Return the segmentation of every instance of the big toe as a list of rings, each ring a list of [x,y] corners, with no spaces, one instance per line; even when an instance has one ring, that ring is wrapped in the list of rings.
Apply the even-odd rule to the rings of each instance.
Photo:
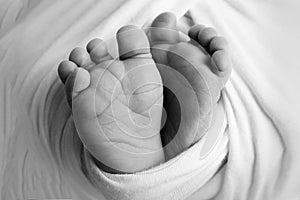
[[[147,57],[151,58],[150,49],[149,43],[147,37],[142,29],[139,28],[135,26],[129,25],[125,26],[118,30],[117,35],[117,39],[119,50],[119,55],[121,60],[122,60],[134,57],[142,57],[147,58]]]
[[[177,30],[177,21],[176,17],[173,13],[168,12],[164,13],[163,13],[156,17],[151,26],[149,38],[151,42],[151,45],[159,43],[166,43],[170,44],[175,43],[179,41],[179,34]]]

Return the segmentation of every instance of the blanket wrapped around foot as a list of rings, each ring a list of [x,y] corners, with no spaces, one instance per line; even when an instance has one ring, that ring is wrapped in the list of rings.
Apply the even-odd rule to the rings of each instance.
[[[202,141],[177,157],[175,162],[171,161],[145,172],[132,175],[113,175],[102,172],[91,163],[89,173],[93,175],[92,179],[99,188],[103,188],[104,194],[113,199],[183,199],[188,196],[193,199],[300,199],[300,173],[300,139],[299,122],[300,94],[297,88],[300,84],[298,76],[300,71],[297,59],[299,52],[296,47],[300,44],[299,36],[300,32],[299,27],[295,26],[300,4],[294,1],[271,3],[266,2],[260,3],[256,2],[220,1],[216,0],[199,3],[190,10],[190,14],[195,23],[201,23],[215,27],[220,33],[228,38],[232,49],[233,71],[232,76],[222,95],[228,125],[225,133],[222,128],[220,134],[224,136],[222,144],[217,142],[215,147],[206,158],[206,162],[212,167],[207,170],[203,169],[198,162]],[[189,177],[191,168],[190,163],[194,163],[193,176]],[[225,139],[228,135],[228,147],[224,149]],[[216,152],[224,158],[216,157]],[[177,168],[177,170],[172,170],[172,164]]]
[[[0,148],[0,199],[84,199],[88,200],[109,198],[114,199],[136,198],[145,199],[217,199],[299,199],[300,175],[300,133],[299,129],[300,97],[299,61],[300,31],[298,24],[300,4],[297,0],[260,1],[216,0],[205,1],[157,0],[114,0],[110,1],[80,0],[41,1],[23,0],[0,1]],[[80,157],[83,147],[77,135],[65,97],[62,85],[58,80],[57,64],[68,57],[68,52],[76,46],[83,46],[93,37],[108,38],[121,26],[126,24],[145,25],[161,12],[172,11],[180,18],[187,10],[193,22],[215,27],[219,33],[227,38],[230,44],[234,70],[231,78],[223,92],[222,101],[226,116],[224,125],[215,139],[215,146],[204,159],[199,160],[197,155],[205,142],[201,141],[169,162],[155,168],[125,177],[103,173],[92,163],[88,156]],[[140,185],[143,176],[148,182]]]

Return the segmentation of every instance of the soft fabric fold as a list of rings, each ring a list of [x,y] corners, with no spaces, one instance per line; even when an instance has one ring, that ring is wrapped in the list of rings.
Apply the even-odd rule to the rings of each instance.
[[[97,167],[87,150],[84,151],[85,167],[89,178],[94,183],[95,187],[101,190],[108,199],[136,200],[141,199],[147,199],[151,200],[160,199],[168,200],[185,199],[200,188],[204,186],[220,169],[226,161],[228,140],[227,125],[227,121],[224,119],[221,127],[212,147],[207,154],[203,156],[202,153],[205,144],[210,143],[208,134],[187,150],[180,154],[176,157],[158,166],[152,168],[148,170],[132,174],[111,174],[103,171]]]

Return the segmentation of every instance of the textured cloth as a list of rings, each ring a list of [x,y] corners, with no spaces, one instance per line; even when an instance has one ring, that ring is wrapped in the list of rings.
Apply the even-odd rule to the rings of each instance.
[[[145,199],[149,200],[162,199],[169,199],[176,200],[185,199],[207,183],[219,170],[225,162],[228,150],[227,146],[228,144],[227,122],[226,118],[221,118],[220,125],[214,128],[216,130],[209,132],[212,134],[206,134],[202,139],[187,150],[170,160],[162,164],[151,169],[133,174],[111,174],[100,170],[94,162],[87,151],[84,152],[85,162],[89,177],[93,184],[101,190],[108,199],[133,200]]]
[[[88,41],[96,37],[108,40],[122,25],[131,24],[140,26],[153,20],[155,16],[164,11],[172,11],[180,18],[191,6],[192,1],[186,1],[183,5],[180,0],[170,0],[166,1],[156,0],[0,0],[0,196],[0,200],[47,199],[105,199],[99,189],[94,187],[86,177],[81,168],[80,152],[82,147],[74,127],[70,109],[67,104],[63,85],[58,78],[57,67],[60,60],[67,59],[70,51],[77,46],[85,47]]]
[[[221,152],[220,157],[211,163],[207,179],[203,178],[206,171],[199,175],[202,179],[192,180],[193,169],[180,166],[181,161],[198,151],[197,147],[201,146],[201,141],[177,158],[178,173],[189,172],[186,176],[177,177],[172,168],[160,177],[154,173],[149,175],[147,179],[163,183],[167,181],[162,177],[190,178],[190,185],[180,188],[170,184],[170,196],[161,196],[169,199],[183,197],[195,191],[188,199],[298,199],[300,183],[300,134],[299,130],[300,94],[299,64],[300,28],[298,24],[300,5],[296,0],[261,1],[215,0],[199,0],[196,5],[193,1],[171,0],[106,0],[55,0],[42,1],[28,0],[0,0],[0,152],[0,199],[50,199],[61,198],[84,199],[103,199],[116,189],[116,184],[111,188],[103,188],[103,184],[111,184],[106,182],[99,184],[95,183],[104,173],[94,167],[84,175],[81,162],[89,157],[80,158],[82,146],[77,136],[63,90],[63,86],[58,79],[57,66],[60,60],[65,59],[72,48],[82,46],[94,37],[108,38],[121,26],[126,24],[147,25],[159,12],[172,11],[180,18],[190,8],[190,15],[195,22],[215,27],[221,35],[225,36],[230,42],[234,71],[223,93],[223,101],[227,119],[227,131],[219,134],[229,139],[220,140],[206,158],[210,163],[215,157],[215,152]],[[144,189],[141,184],[129,191],[119,193],[112,198],[138,194],[142,199],[155,194],[137,193]],[[116,179],[117,175],[104,174],[108,181],[113,180],[122,184],[122,179]],[[135,174],[128,178],[138,177],[142,174]],[[85,164],[92,164],[89,159]]]
[[[130,176],[112,175],[91,169],[91,174],[95,173],[98,180],[99,189],[107,184],[111,187],[102,191],[111,191],[114,199],[183,199],[194,189],[194,193],[188,199],[299,199],[300,175],[300,154],[299,107],[300,93],[297,88],[300,84],[298,76],[300,71],[298,47],[300,43],[300,27],[296,25],[300,9],[300,4],[292,1],[263,2],[253,1],[213,1],[201,1],[194,7],[190,9],[190,16],[195,22],[214,27],[229,40],[234,68],[231,79],[227,84],[222,96],[227,117],[229,142],[227,148],[213,149],[217,151],[228,151],[227,165],[221,166],[220,159],[215,159],[215,163],[210,163],[210,171],[194,169],[194,177],[199,181],[195,192],[193,178],[185,179],[185,173],[189,173],[189,165],[177,166],[176,172],[166,168],[160,172],[150,175],[138,174]],[[184,162],[192,154],[198,155],[201,142],[177,158],[177,163]],[[212,150],[206,159],[215,158]],[[214,173],[209,180],[202,179]],[[192,162],[200,169],[195,158]],[[215,166],[219,164],[222,168],[221,170]],[[171,183],[175,183],[178,187],[173,187]],[[130,191],[130,186],[134,186],[134,190]],[[160,166],[149,171],[158,170]],[[153,180],[155,184],[151,183],[147,180]],[[227,156],[225,152],[219,155]],[[117,195],[115,190],[122,193]]]

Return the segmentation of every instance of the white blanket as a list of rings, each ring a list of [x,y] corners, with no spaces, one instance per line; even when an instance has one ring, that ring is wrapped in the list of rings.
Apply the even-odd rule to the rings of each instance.
[[[299,144],[300,140],[299,119],[297,115],[300,110],[300,93],[298,89],[300,82],[298,76],[300,71],[298,59],[300,55],[298,48],[300,41],[300,28],[296,21],[299,19],[300,3],[296,1],[219,1],[215,0],[201,4],[191,11],[196,22],[208,24],[215,27],[229,39],[232,49],[235,72],[226,88],[226,96],[225,101],[229,127],[229,154],[221,186],[215,199],[300,199],[299,189],[300,183],[300,155]]]
[[[232,77],[223,94],[223,101],[227,117],[228,130],[221,133],[224,137],[207,158],[210,162],[216,153],[220,155],[208,171],[197,170],[197,176],[203,179],[193,181],[189,175],[186,179],[180,179],[180,184],[192,185],[201,181],[197,187],[184,190],[171,184],[159,184],[167,181],[164,177],[173,178],[177,173],[168,171],[158,179],[154,180],[159,174],[153,174],[147,179],[156,181],[156,187],[161,187],[161,198],[166,187],[173,196],[164,196],[170,199],[183,198],[191,195],[189,199],[299,199],[300,173],[300,138],[299,123],[300,99],[299,89],[300,83],[298,76],[300,70],[299,65],[300,28],[298,24],[300,4],[295,1],[254,1],[222,0],[199,1],[195,5],[193,1],[170,0],[166,1],[134,0],[127,1],[117,0],[112,1],[70,0],[49,1],[15,0],[8,1],[0,0],[0,131],[0,183],[1,199],[44,199],[49,198],[100,199],[112,195],[111,191],[118,190],[122,192],[113,198],[122,199],[123,186],[113,184],[113,188],[105,189],[100,184],[95,186],[84,174],[81,165],[80,151],[82,147],[76,134],[65,98],[63,88],[57,77],[57,62],[67,57],[69,51],[76,46],[82,46],[93,37],[107,38],[119,28],[127,23],[141,25],[149,22],[153,17],[161,12],[171,10],[180,18],[189,8],[191,15],[196,22],[212,26],[228,39],[231,46],[234,68]],[[128,195],[138,199],[155,197],[155,193],[145,193],[150,184],[133,186]],[[197,145],[201,146],[201,141],[182,155],[178,160],[179,164],[190,155],[196,155]],[[107,182],[114,180],[121,183],[117,176],[108,176]],[[179,174],[189,169],[180,166]],[[133,175],[126,180],[133,183],[130,179],[137,175]],[[223,165],[224,158],[228,162]],[[227,144],[226,148],[220,144]]]

